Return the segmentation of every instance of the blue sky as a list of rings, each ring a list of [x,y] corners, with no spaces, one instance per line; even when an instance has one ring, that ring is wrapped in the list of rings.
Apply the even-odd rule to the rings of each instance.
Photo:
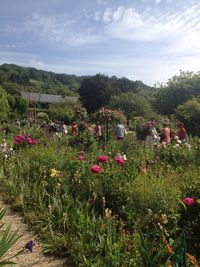
[[[200,71],[200,0],[194,0],[68,0],[0,0],[0,63],[13,63],[25,66],[32,66],[40,69],[49,70],[59,73],[82,75],[92,75],[98,73],[106,74],[110,76],[125,77],[135,80],[140,80],[152,86],[157,82],[165,82],[181,70]]]

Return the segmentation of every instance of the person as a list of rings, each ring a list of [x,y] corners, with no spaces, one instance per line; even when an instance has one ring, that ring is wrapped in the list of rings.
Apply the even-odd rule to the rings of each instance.
[[[187,133],[185,127],[184,129],[184,124],[181,122],[179,122],[177,126],[178,126],[179,130],[178,129],[177,136],[180,138],[178,139],[182,141],[187,139]]]
[[[161,131],[161,143],[164,142],[167,144],[170,144],[171,140],[170,135],[170,130],[167,123],[163,123],[163,127]]]
[[[71,130],[71,132],[73,136],[77,135],[78,131],[78,127],[75,121],[72,123]]]
[[[123,140],[125,136],[126,132],[126,130],[123,124],[118,123],[115,127],[114,131],[115,133],[116,139],[119,140]]]
[[[98,140],[101,139],[102,135],[102,129],[101,125],[97,124],[95,127],[95,135]]]
[[[153,122],[149,122],[147,126],[148,128],[148,133],[145,140],[145,143],[149,146],[153,148],[155,144],[155,141],[158,140],[158,135],[157,131],[155,127],[155,123],[152,121]]]

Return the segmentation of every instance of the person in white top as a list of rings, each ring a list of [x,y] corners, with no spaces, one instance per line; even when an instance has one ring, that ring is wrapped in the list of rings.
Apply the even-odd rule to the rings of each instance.
[[[117,140],[123,140],[125,138],[126,130],[123,124],[118,123],[115,127],[115,131],[114,129],[115,135]]]

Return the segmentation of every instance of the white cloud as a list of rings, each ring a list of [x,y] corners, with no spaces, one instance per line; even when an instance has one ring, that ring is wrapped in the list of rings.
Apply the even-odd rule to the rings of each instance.
[[[135,41],[161,41],[166,40],[168,41],[183,38],[188,39],[188,43],[192,42],[191,38],[191,34],[195,34],[200,35],[200,3],[197,3],[175,13],[169,14],[158,13],[156,14],[140,13],[133,8],[126,8],[122,6],[115,9],[107,8],[103,14],[102,20],[105,24],[105,34],[110,37]],[[196,41],[194,39],[193,43]]]
[[[45,66],[43,62],[40,59],[40,57],[34,54],[29,53],[5,51],[0,51],[0,64],[7,63],[13,63],[25,66],[33,66],[37,68],[42,68]]]
[[[38,13],[34,13],[29,19],[20,24],[14,25],[5,25],[0,28],[0,33],[7,36],[11,36],[14,34],[20,36],[27,33],[31,33],[33,37],[43,41],[44,42],[52,45],[57,46],[62,49],[70,46],[77,46],[89,44],[93,44],[101,41],[101,36],[97,35],[93,30],[93,26],[83,25],[83,18],[81,17],[72,18],[68,15],[43,15]],[[95,17],[98,21],[98,13],[96,13]]]
[[[14,44],[3,44],[1,45],[0,43],[0,48],[10,49],[14,49],[18,48],[18,46]]]

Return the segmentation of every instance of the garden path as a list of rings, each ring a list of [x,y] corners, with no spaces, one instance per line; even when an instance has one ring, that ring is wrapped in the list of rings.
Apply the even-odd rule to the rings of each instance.
[[[25,251],[21,254],[12,259],[13,261],[17,263],[17,265],[9,265],[7,266],[32,267],[70,267],[69,265],[65,263],[63,259],[59,259],[51,256],[44,256],[42,252],[42,246],[35,235],[29,231],[27,226],[24,222],[23,224],[23,219],[20,215],[15,212],[11,210],[10,206],[4,203],[1,196],[0,197],[0,208],[4,208],[7,211],[5,216],[3,219],[3,223],[5,223],[5,227],[9,225],[10,223],[12,226],[12,230],[14,231],[18,229],[19,229],[19,232],[18,232],[21,237],[20,238],[10,250],[8,251],[7,256],[10,256],[23,249],[28,241],[32,240],[35,242],[35,246],[33,247],[33,251],[32,253],[25,249]]]

